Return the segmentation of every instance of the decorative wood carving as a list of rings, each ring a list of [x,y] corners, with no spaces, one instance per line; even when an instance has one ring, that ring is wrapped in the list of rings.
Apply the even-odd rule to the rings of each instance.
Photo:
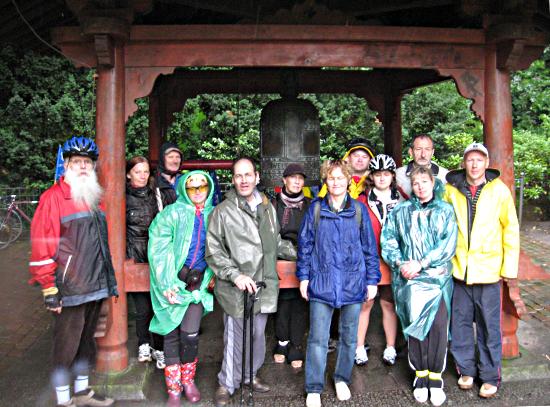
[[[125,78],[126,85],[125,100],[125,121],[137,110],[136,99],[149,95],[158,76],[162,74],[167,75],[173,73],[175,67],[160,67],[156,68],[127,68]]]
[[[443,76],[451,77],[454,80],[460,95],[473,101],[473,102],[470,108],[483,123],[485,120],[485,79],[484,70],[480,69],[436,69]]]

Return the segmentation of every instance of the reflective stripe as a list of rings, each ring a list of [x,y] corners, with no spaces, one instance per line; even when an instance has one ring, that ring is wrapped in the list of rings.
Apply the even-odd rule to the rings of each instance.
[[[54,263],[54,260],[52,259],[46,259],[48,260],[37,261],[29,262],[29,266],[40,266],[48,264]]]
[[[432,380],[441,380],[442,378],[442,373],[430,372],[429,373],[429,379]]]
[[[429,374],[429,370],[425,370],[419,371],[417,369],[416,373],[416,377],[422,378],[428,376]]]

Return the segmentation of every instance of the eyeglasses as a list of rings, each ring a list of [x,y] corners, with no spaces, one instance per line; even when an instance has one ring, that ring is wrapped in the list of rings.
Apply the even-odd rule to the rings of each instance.
[[[202,186],[194,187],[186,187],[186,190],[188,194],[190,194],[203,193],[208,191],[208,185],[200,185]]]

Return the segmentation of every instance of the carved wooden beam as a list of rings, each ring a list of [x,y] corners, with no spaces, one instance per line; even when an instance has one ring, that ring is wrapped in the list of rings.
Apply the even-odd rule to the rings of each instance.
[[[94,36],[94,40],[95,50],[97,58],[97,66],[112,67],[114,66],[114,53],[113,42],[112,38],[108,35],[104,34],[99,34]]]

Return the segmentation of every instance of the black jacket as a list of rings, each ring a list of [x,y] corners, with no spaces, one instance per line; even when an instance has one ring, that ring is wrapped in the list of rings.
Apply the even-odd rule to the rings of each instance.
[[[147,256],[148,232],[149,226],[158,212],[156,197],[152,189],[148,186],[141,188],[133,188],[127,184],[126,189],[126,234],[127,238],[126,247],[126,258],[132,258],[139,263],[148,263]]]

